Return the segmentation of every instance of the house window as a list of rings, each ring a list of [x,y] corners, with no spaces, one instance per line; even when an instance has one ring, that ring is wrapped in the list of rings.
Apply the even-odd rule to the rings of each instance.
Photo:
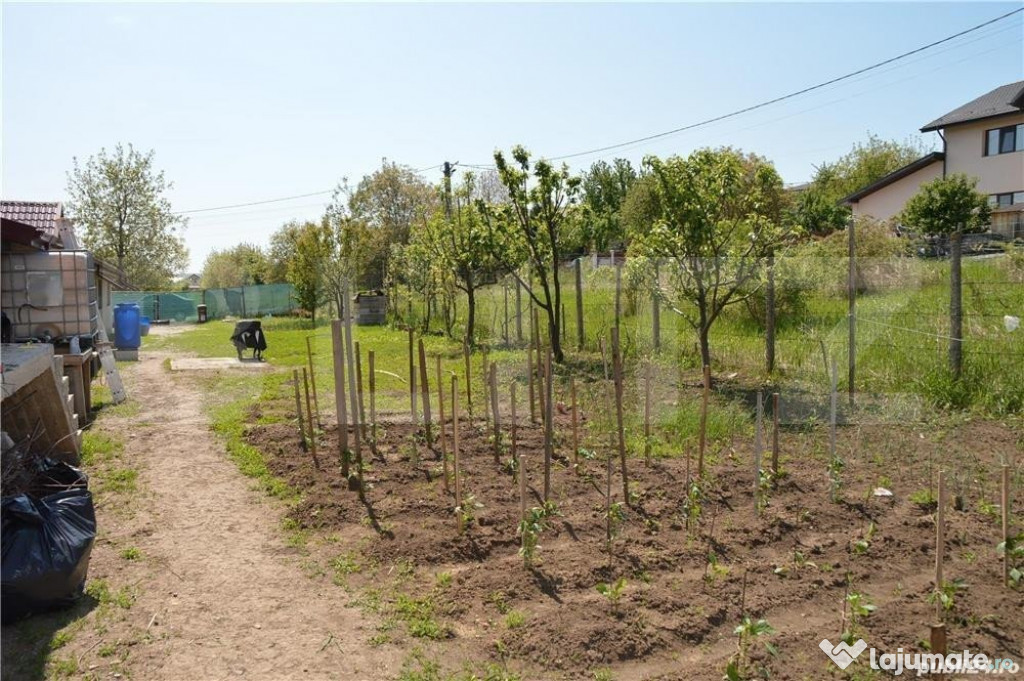
[[[1024,204],[1024,190],[1017,192],[1011,192],[989,195],[989,205],[993,207],[1004,207],[1019,204]]]
[[[985,155],[989,156],[1015,152],[1016,151],[1024,151],[1024,124],[1018,124],[1018,125],[995,129],[987,131],[986,136]]]

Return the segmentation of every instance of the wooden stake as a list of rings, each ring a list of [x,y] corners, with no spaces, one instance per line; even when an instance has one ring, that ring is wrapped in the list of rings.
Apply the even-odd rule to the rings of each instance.
[[[305,431],[303,412],[301,402],[299,383],[299,375],[297,369],[293,369],[293,373],[294,395],[296,407],[297,420],[300,437],[301,447],[303,451],[307,451],[308,447],[306,439],[306,429]]]
[[[527,506],[527,486],[525,466],[525,458],[522,454],[518,454],[517,459],[518,465],[520,506],[521,516],[521,521],[526,520]],[[525,540],[525,532],[524,534],[524,542]]]
[[[411,458],[411,462],[414,466],[418,466],[420,460],[418,446],[415,436],[412,440]],[[414,364],[412,375],[411,373],[413,390],[415,391],[417,386],[417,374],[415,365]]]
[[[943,572],[945,541],[945,487],[944,483],[945,471],[938,471],[938,504],[936,516],[936,545],[935,584],[936,594],[941,591],[944,579]],[[936,598],[936,616],[935,621],[931,627],[931,653],[946,655],[946,636],[945,625],[942,619],[942,606],[940,600]]]
[[[945,623],[936,623],[931,626],[930,643],[930,653],[939,654],[945,656],[947,651],[947,640]],[[934,678],[941,680],[944,675],[934,675]]]
[[[366,416],[363,383],[362,360],[360,344],[357,340],[354,344],[356,387],[359,419],[359,435],[365,443],[367,441],[366,420]]]
[[[654,266],[655,280],[654,289],[651,296],[652,312],[652,330],[653,346],[656,353],[660,351],[661,347],[660,303],[659,297],[660,287],[660,279],[658,262],[656,260]]]
[[[551,498],[551,460],[554,454],[554,420],[551,407],[552,397],[551,387],[553,382],[551,378],[551,346],[548,346],[547,368],[545,372],[544,389],[547,394],[541,406],[546,410],[544,414],[544,503],[548,503]]]
[[[490,366],[490,374],[489,378],[490,396],[492,416],[494,445],[494,457],[495,463],[500,465],[501,435],[501,423],[498,399],[497,382],[497,362],[492,362]]]
[[[485,410],[485,419],[493,421],[493,416],[491,412],[490,405],[491,401],[490,396],[488,360],[488,352],[486,347],[482,348],[481,369],[481,379],[483,386],[482,397],[483,395]]]
[[[780,417],[779,413],[780,405],[780,396],[778,392],[774,392],[772,397],[773,403],[773,426],[772,449],[772,465],[773,485],[776,484],[779,472],[779,451]]]
[[[509,330],[509,292],[507,276],[503,283],[504,305],[503,337],[505,346],[508,347],[510,343]]]
[[[375,362],[375,353],[371,349],[368,353],[369,387],[369,405],[370,413],[371,443],[374,453],[376,453],[377,439],[376,404]]]
[[[944,579],[945,525],[945,471],[940,470],[938,474],[938,504],[936,514],[936,550],[935,573],[935,587],[937,592],[942,590]],[[942,623],[942,612],[941,603],[936,599],[936,622]]]
[[[619,341],[619,330],[616,326],[612,331],[612,356],[615,384],[616,417],[617,421],[618,441],[624,499],[627,505],[631,505],[628,490],[629,476],[628,478],[624,430],[623,399],[623,372],[621,351]]]
[[[760,485],[761,463],[763,451],[763,393],[759,390],[757,394],[756,409],[755,441],[754,448],[754,493],[755,509],[759,514],[760,510]]]
[[[856,345],[856,260],[855,219],[851,216],[848,225],[848,398],[850,407],[854,407],[855,391]]]
[[[525,521],[527,516],[527,486],[525,464],[525,457],[521,454],[515,455],[516,446],[515,425],[515,383],[511,384],[512,402],[512,442],[513,456],[516,456],[518,475],[518,482],[520,502],[520,517],[521,523]],[[522,545],[525,546],[526,538],[526,532],[521,532],[522,538]]]
[[[415,370],[414,347],[413,329],[410,322],[408,329],[408,347],[409,369],[410,400],[411,418],[414,425],[418,425],[417,404],[417,399],[415,385]]]
[[[837,443],[837,365],[834,356],[831,363],[830,390],[830,454],[833,461],[836,457]]]
[[[463,351],[465,363],[466,377],[466,400],[468,415],[472,420],[473,410],[471,390],[471,373],[470,350],[468,343],[463,343]]]
[[[312,457],[314,462],[314,466],[318,469],[320,468],[317,453],[316,431],[311,402],[310,389],[307,370],[304,366],[303,371],[303,382],[307,415],[309,416],[308,421],[309,440]]]
[[[310,379],[312,390],[312,396],[316,419],[316,424],[321,424],[320,412],[318,402],[318,396],[315,379],[315,375],[310,341],[310,337],[306,336],[307,357]]]
[[[527,312],[529,329],[528,344],[528,350],[531,351],[535,343],[535,338],[537,331],[535,324],[534,303],[532,297],[527,301],[529,302]]]
[[[523,340],[522,309],[522,286],[517,277],[514,278],[516,287],[515,305],[516,321],[516,336],[517,344],[522,344]]]
[[[544,359],[541,352],[542,343],[541,338],[542,333],[539,321],[539,313],[537,308],[533,308],[535,333],[534,336],[534,347],[536,354],[536,368],[538,379],[538,402],[540,418],[543,423],[548,413],[545,404],[546,389],[544,363]]]
[[[455,486],[455,500],[457,512],[457,516],[458,530],[461,535],[464,530],[464,526],[462,508],[462,498],[461,479],[459,469],[459,421],[458,398],[458,380],[456,376],[452,376],[452,399],[453,443],[453,474]]]
[[[426,360],[425,350],[423,341],[421,338],[418,343],[419,365],[419,380],[422,393],[422,405],[425,429],[425,436],[428,448],[433,444],[432,421],[430,405],[430,398],[428,374],[429,369]]]
[[[577,339],[578,349],[580,352],[584,349],[585,336],[583,306],[583,299],[582,262],[582,258],[577,258],[575,262],[576,306]]]
[[[517,436],[516,394],[516,383],[513,381],[510,385],[510,409],[511,413],[510,430],[510,439],[511,455],[513,460],[518,461],[517,448],[516,440]]]
[[[621,281],[622,269],[620,265],[616,263],[613,251],[612,256],[612,263],[615,270],[615,288],[614,329],[619,329],[621,321],[621,296],[622,286]]]
[[[534,375],[533,364],[533,352],[531,347],[527,353],[527,365],[529,392],[530,412],[530,418],[532,424],[537,422]]]
[[[351,413],[355,426],[354,446],[356,467],[356,483],[358,493],[361,499],[364,493],[363,478],[363,464],[360,433],[360,415],[358,397],[355,385],[355,368],[351,319],[351,315],[346,313],[344,320],[346,361],[349,367],[348,378],[349,397],[351,404]],[[344,288],[344,294],[346,303],[349,299],[347,281]]]
[[[441,356],[436,356],[436,372],[438,392],[438,399],[439,417],[438,430],[440,446],[440,452],[443,468],[443,484],[445,493],[449,493],[449,477],[448,462],[445,429],[444,384],[442,377],[442,365]]]
[[[644,448],[645,461],[647,465],[651,465],[651,452],[652,448],[651,441],[651,367],[649,361],[645,366],[645,372],[644,383],[645,391],[644,414],[644,439],[645,443]]]
[[[1010,507],[1010,487],[1009,464],[1003,464],[1001,468],[1001,515],[1003,540],[1005,549],[1003,559],[1003,580],[1004,586],[1010,586],[1009,572],[1010,558],[1010,527],[1009,523]]]
[[[546,398],[544,404],[546,410],[544,419],[545,433],[544,502],[548,502],[550,498],[550,478],[553,453],[553,414],[552,403],[553,399],[552,388],[553,384],[552,375],[552,352],[549,345],[546,361],[546,377],[545,384]]]
[[[580,474],[579,465],[579,450],[578,427],[577,401],[576,394],[576,383],[573,376],[570,381],[572,416],[572,435],[574,468],[577,474]]]
[[[345,388],[345,374],[342,332],[342,323],[340,319],[332,320],[333,358],[334,362],[336,409],[337,409],[339,454],[342,476],[347,479],[350,473],[349,447],[348,440],[348,425]]]
[[[703,385],[699,435],[699,447],[697,473],[699,479],[703,479],[704,459],[706,444],[706,433],[708,408],[711,378],[710,373],[710,367],[707,365],[703,365]]]

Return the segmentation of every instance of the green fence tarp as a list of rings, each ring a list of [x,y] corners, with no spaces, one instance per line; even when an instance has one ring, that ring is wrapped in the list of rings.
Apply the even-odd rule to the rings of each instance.
[[[140,306],[142,315],[152,319],[168,319],[176,321],[197,321],[197,307],[201,304],[207,305],[207,318],[216,319],[231,316],[241,318],[274,315],[287,315],[297,308],[294,297],[294,288],[289,284],[270,284],[229,288],[166,292],[140,291],[113,291],[113,303],[135,303]]]

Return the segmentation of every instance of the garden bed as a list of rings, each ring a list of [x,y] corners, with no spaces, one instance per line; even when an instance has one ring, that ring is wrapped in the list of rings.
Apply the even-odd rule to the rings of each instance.
[[[920,426],[859,426],[840,429],[838,447],[846,463],[840,502],[830,501],[826,428],[782,431],[782,474],[761,512],[756,510],[750,440],[738,438],[713,454],[698,514],[688,519],[685,459],[628,460],[632,505],[625,506],[608,551],[604,451],[575,470],[568,436],[557,435],[551,499],[558,510],[547,518],[532,567],[519,556],[520,490],[504,454],[496,464],[487,423],[461,421],[460,469],[471,518],[459,534],[453,494],[444,493],[441,458],[423,443],[423,430],[408,423],[380,424],[376,456],[364,448],[366,494],[363,502],[340,475],[336,429],[328,426],[319,444],[319,470],[302,447],[294,424],[250,425],[246,438],[264,453],[270,470],[301,494],[289,513],[291,525],[325,539],[324,559],[336,581],[353,593],[353,601],[379,613],[381,624],[372,644],[426,644],[444,668],[458,669],[457,660],[488,659],[527,678],[720,679],[738,646],[734,630],[745,615],[766,619],[778,633],[757,637],[743,663],[748,674],[785,678],[841,678],[868,666],[864,657],[842,674],[817,647],[824,637],[836,642],[852,616],[847,596],[859,594],[876,609],[855,619],[854,634],[882,652],[922,651],[937,609],[931,602],[935,562],[934,479],[940,466],[950,470],[949,497],[961,496],[963,510],[947,509],[945,576],[964,581],[945,613],[950,648],[1023,660],[1024,622],[1022,593],[1001,585],[998,467],[1018,455],[1020,435],[1004,425],[981,421],[961,423],[938,439]],[[516,445],[526,459],[528,507],[542,507],[543,429],[522,419]],[[611,486],[614,502],[623,502],[617,459]],[[556,434],[570,433],[569,415],[556,416]],[[873,496],[879,486],[891,488],[894,497]],[[779,655],[770,654],[761,641],[770,642]]]

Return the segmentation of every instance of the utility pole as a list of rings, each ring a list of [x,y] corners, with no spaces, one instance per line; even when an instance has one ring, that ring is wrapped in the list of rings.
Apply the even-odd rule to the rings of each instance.
[[[444,192],[445,210],[447,219],[451,220],[451,197],[452,193],[451,184],[451,179],[452,175],[455,171],[455,167],[459,162],[452,163],[445,161],[442,166],[442,170],[444,177],[444,184],[443,188]]]

